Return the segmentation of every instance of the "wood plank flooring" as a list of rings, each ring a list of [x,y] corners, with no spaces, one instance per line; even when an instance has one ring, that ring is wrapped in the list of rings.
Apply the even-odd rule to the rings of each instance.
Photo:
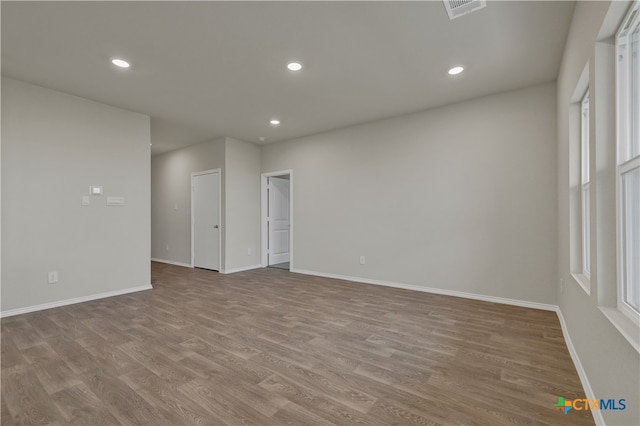
[[[558,395],[568,399],[585,398],[580,382],[567,350],[556,313],[302,275],[271,268],[228,275],[202,270],[152,263],[153,290],[1,319],[1,424],[275,425],[411,425],[594,424],[590,412],[572,410],[565,415],[554,408]]]

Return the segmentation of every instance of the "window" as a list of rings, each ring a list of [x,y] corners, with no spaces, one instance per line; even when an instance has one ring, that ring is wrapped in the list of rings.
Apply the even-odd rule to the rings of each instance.
[[[590,160],[590,117],[594,111],[590,115],[589,74],[590,65],[588,61],[585,65],[571,97],[571,103],[569,107],[569,221],[570,272],[575,281],[589,296],[591,292],[590,270],[592,253],[590,248],[591,238],[591,216],[590,201],[592,192],[589,166]]]
[[[581,156],[581,216],[582,238],[582,272],[585,277],[590,278],[590,192],[589,188],[590,182],[589,159],[589,94],[588,90],[582,99],[581,106],[581,146],[580,150]]]
[[[617,190],[618,270],[618,308],[637,322],[640,317],[640,3],[636,0],[616,36],[617,56],[617,91],[618,113],[616,182]]]

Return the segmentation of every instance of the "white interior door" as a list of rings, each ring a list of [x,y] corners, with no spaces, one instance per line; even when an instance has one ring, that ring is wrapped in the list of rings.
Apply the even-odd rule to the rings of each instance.
[[[268,264],[271,265],[283,263],[290,261],[289,249],[290,217],[289,218],[290,210],[289,206],[290,200],[290,180],[280,177],[268,177],[268,222],[269,226],[268,245]]]
[[[193,267],[209,269],[219,271],[220,267],[220,175],[219,171],[197,173],[192,175],[192,211]]]

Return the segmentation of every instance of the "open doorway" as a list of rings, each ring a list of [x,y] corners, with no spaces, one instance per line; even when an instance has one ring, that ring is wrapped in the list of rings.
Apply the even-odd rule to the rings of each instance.
[[[290,270],[293,256],[292,215],[292,172],[289,170],[262,174],[262,266]]]

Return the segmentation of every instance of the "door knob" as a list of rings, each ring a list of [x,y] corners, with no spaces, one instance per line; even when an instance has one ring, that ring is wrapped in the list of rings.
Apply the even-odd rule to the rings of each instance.
[[[214,229],[218,229],[219,227],[219,225],[214,225],[213,227]]]

